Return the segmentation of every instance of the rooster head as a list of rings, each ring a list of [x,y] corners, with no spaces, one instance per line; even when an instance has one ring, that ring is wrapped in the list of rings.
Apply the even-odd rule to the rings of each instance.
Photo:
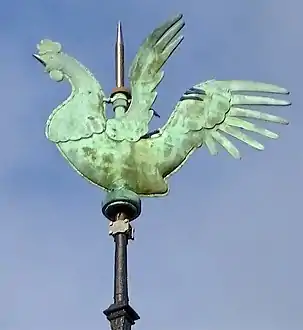
[[[33,57],[37,60],[44,66],[46,70],[50,75],[51,78],[57,81],[59,81],[63,80],[64,76],[61,70],[61,63],[60,58],[61,50],[62,48],[60,43],[56,42],[54,42],[48,39],[43,39],[37,46],[38,52],[37,54],[33,54]]]

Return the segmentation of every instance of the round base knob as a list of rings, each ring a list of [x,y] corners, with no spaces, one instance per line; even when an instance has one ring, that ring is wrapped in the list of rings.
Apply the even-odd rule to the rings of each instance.
[[[122,188],[124,189],[119,189],[108,192],[102,206],[102,212],[105,217],[111,221],[115,221],[118,213],[124,213],[128,220],[131,221],[135,219],[140,215],[141,211],[141,200],[137,194],[129,190]]]

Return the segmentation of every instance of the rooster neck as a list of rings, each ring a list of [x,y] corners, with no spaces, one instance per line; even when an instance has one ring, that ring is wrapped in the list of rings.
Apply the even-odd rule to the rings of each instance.
[[[61,66],[60,70],[64,75],[64,76],[70,83],[74,92],[78,91],[82,93],[89,94],[94,93],[96,94],[101,93],[101,88],[98,81],[94,77],[92,73],[84,66],[74,58],[71,57],[65,54],[60,54],[61,57],[60,62]]]

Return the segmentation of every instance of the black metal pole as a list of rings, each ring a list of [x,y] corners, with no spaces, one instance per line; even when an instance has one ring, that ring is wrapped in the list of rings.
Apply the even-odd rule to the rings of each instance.
[[[114,236],[115,246],[115,268],[114,272],[115,276],[114,285],[114,303],[119,304],[124,303],[124,304],[128,303],[129,298],[128,295],[127,267],[127,250],[128,238],[125,233],[119,233]]]
[[[133,231],[130,222],[138,217],[141,211],[141,202],[139,197],[132,191],[120,188],[109,192],[102,209],[103,214],[111,221],[110,226],[110,233],[114,238],[115,245],[114,278],[114,302],[103,312],[107,317],[110,322],[111,330],[131,330],[131,326],[140,318],[134,309],[129,305],[128,286],[127,261],[127,252],[128,240],[133,238]],[[119,92],[120,97],[115,99],[113,103],[114,110],[122,108],[124,112],[127,111],[130,95],[124,84],[124,46],[121,22],[119,22],[117,28],[117,33],[115,53],[116,81],[116,87],[113,92],[112,97]]]
[[[115,220],[111,223],[113,228],[112,227],[111,234],[113,235],[115,243],[114,280],[114,301],[104,312],[110,322],[111,328],[113,330],[130,330],[132,325],[140,318],[133,308],[129,305],[128,288],[127,261],[127,252],[128,240],[132,238],[132,229],[124,213],[118,213]]]

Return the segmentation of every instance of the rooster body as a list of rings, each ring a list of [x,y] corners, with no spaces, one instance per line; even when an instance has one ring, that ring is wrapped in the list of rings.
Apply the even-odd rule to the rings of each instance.
[[[218,146],[224,147],[234,158],[241,158],[238,150],[226,136],[232,136],[258,150],[263,150],[263,145],[245,134],[243,130],[257,133],[270,138],[278,138],[277,134],[260,127],[244,119],[248,118],[283,124],[288,123],[285,119],[255,110],[248,109],[247,106],[256,105],[287,106],[290,102],[265,96],[246,95],[237,92],[289,94],[285,89],[271,84],[247,81],[222,81],[210,80],[196,85],[185,92],[177,104],[167,123],[155,134],[148,134],[148,125],[153,116],[152,106],[157,96],[156,89],[163,77],[162,67],[184,38],[178,35],[184,25],[181,14],[158,28],[145,40],[135,58],[130,69],[131,103],[126,113],[110,119],[105,118],[105,106],[109,101],[105,96],[102,88],[89,70],[72,57],[62,52],[61,45],[50,40],[42,40],[38,46],[38,54],[34,55],[45,67],[51,78],[57,81],[68,80],[73,88],[70,97],[56,108],[47,121],[46,130],[47,139],[55,143],[62,155],[77,172],[92,183],[107,190],[126,188],[142,196],[156,196],[165,195],[168,191],[167,178],[184,164],[193,151],[205,144],[212,155],[218,154]]]
[[[87,140],[71,141],[57,144],[58,149],[74,169],[81,175],[91,182],[107,190],[113,190],[123,187],[133,191],[140,195],[162,195],[166,194],[168,190],[168,186],[160,171],[162,169],[157,159],[158,155],[157,150],[153,147],[152,140],[145,139],[134,143],[127,141],[117,142],[112,140],[105,134],[101,135],[94,135]],[[105,146],[100,149],[100,142]]]

